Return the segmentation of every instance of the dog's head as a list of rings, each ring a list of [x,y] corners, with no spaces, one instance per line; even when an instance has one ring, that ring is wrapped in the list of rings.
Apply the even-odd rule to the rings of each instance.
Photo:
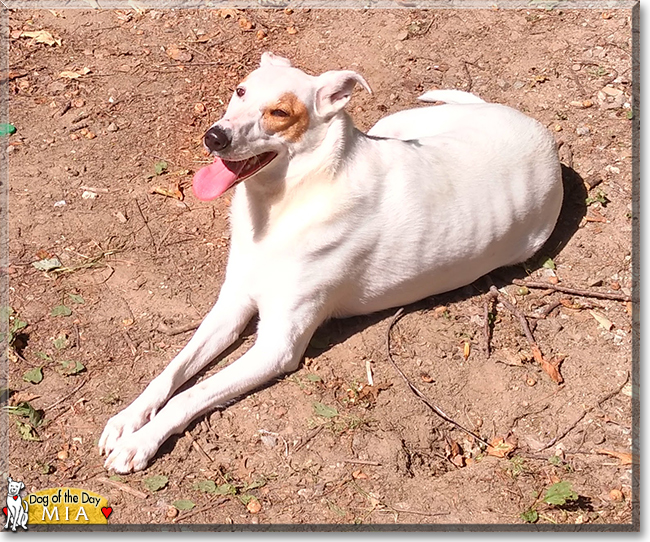
[[[25,488],[24,484],[23,482],[13,481],[11,477],[9,477],[8,480],[8,496],[12,497],[15,496],[19,495],[20,491]]]
[[[318,76],[312,76],[292,66],[289,60],[269,53],[263,53],[259,68],[246,77],[237,87],[230,101],[224,117],[212,126],[204,135],[204,145],[215,157],[214,163],[196,173],[193,184],[195,193],[200,200],[212,200],[237,183],[253,176],[271,174],[280,165],[298,154],[318,147],[325,135],[328,126],[350,99],[354,88],[358,83],[370,92],[369,86],[360,75],[352,71],[330,71]]]

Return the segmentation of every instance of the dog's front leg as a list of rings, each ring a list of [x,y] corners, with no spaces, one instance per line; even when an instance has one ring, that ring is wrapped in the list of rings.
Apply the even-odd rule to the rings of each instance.
[[[131,405],[109,420],[99,440],[100,453],[110,454],[120,439],[137,431],[154,417],[174,391],[235,341],[239,336],[256,311],[252,301],[243,293],[225,283],[217,302],[184,349],[173,359],[163,372],[150,383],[144,391]]]
[[[138,431],[119,440],[105,463],[105,467],[123,473],[142,470],[161,445],[169,436],[182,432],[192,419],[261,386],[276,377],[296,369],[312,335],[322,319],[296,311],[290,315],[285,313],[263,316],[260,323],[257,341],[250,350],[233,363],[204,381],[170,399],[158,414]]]

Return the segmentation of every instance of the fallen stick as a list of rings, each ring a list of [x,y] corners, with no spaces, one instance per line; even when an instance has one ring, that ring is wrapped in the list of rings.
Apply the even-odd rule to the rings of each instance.
[[[192,323],[183,325],[176,327],[171,327],[167,325],[162,322],[158,324],[157,330],[167,335],[171,336],[180,334],[197,329],[201,323]]]
[[[582,414],[567,428],[559,435],[540,448],[533,451],[536,453],[546,450],[565,437],[581,422],[584,417],[596,408],[600,406],[605,402],[619,393],[627,383],[629,379],[629,373],[628,371],[624,382],[614,390],[605,395],[589,408],[584,410]]]
[[[542,368],[556,383],[560,384],[564,381],[559,371],[559,366],[562,360],[551,361],[547,360],[543,355],[538,345],[535,340],[525,315],[520,311],[501,294],[495,286],[491,286],[490,291],[511,313],[519,319],[522,328],[531,348],[534,359],[539,363]]]
[[[545,289],[550,289],[564,293],[586,297],[620,301],[631,301],[632,297],[622,293],[613,293],[601,292],[589,290],[572,288],[545,282],[526,281],[519,279],[514,279],[513,284],[530,288]]]
[[[145,499],[149,496],[144,493],[134,489],[127,485],[123,483],[111,480],[107,478],[103,477],[98,477],[97,480],[101,482],[112,486],[124,492],[134,496],[141,499]]]
[[[474,438],[486,446],[490,447],[490,444],[474,433],[461,425],[446,414],[438,407],[430,402],[428,398],[410,381],[397,365],[392,356],[390,346],[391,330],[399,318],[403,313],[404,309],[400,308],[393,317],[388,327],[386,340],[387,356],[389,361],[411,390],[421,401],[440,417]]]

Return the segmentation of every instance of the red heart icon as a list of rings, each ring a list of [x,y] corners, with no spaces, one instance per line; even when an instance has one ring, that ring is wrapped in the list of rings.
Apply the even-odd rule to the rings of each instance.
[[[3,509],[2,509],[4,514],[7,516],[8,515],[8,511],[7,507],[3,507]]]
[[[13,496],[13,499],[16,500],[17,500],[18,496]]]
[[[104,516],[105,516],[107,520],[111,514],[113,510],[112,507],[102,507],[101,510]]]

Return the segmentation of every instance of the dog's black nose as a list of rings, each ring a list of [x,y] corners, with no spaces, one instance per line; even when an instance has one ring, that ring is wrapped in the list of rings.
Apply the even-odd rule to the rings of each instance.
[[[206,133],[204,137],[204,144],[210,152],[217,152],[225,149],[231,144],[231,138],[229,132],[218,126],[212,126]]]

